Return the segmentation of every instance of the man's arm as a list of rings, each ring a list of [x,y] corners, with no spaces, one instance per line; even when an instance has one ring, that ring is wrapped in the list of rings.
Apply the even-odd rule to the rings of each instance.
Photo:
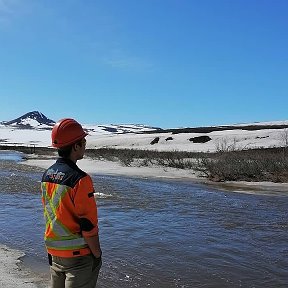
[[[75,204],[75,208],[79,217],[79,223],[82,235],[89,247],[93,255],[97,258],[101,257],[101,251],[98,230],[98,215],[96,202],[94,196],[94,189],[91,177],[87,175],[79,180],[77,187],[76,186],[77,192],[74,200]]]
[[[100,246],[99,237],[98,235],[94,236],[88,237],[83,236],[85,240],[93,254],[96,258],[100,258],[102,253]]]

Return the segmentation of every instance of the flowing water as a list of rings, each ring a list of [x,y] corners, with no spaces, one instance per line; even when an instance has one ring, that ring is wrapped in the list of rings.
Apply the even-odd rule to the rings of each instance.
[[[100,237],[103,251],[103,266],[98,283],[98,287],[206,287],[269,287],[288,287],[288,196],[282,195],[274,196],[254,195],[226,192],[184,181],[144,179],[113,176],[93,175],[99,212]],[[27,255],[27,259],[48,271],[43,243],[43,220],[40,194],[37,190],[41,176],[41,172],[13,172],[2,169],[0,173],[1,178],[10,179],[21,179],[25,182],[36,183],[36,186],[26,184],[22,190],[18,186],[0,185],[0,242],[25,251]]]

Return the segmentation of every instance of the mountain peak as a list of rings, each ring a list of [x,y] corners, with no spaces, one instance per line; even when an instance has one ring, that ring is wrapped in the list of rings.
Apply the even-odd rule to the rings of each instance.
[[[15,119],[10,121],[6,121],[2,122],[2,124],[12,126],[14,126],[18,128],[35,128],[50,129],[55,123],[56,122],[48,118],[42,113],[38,111],[31,111]]]

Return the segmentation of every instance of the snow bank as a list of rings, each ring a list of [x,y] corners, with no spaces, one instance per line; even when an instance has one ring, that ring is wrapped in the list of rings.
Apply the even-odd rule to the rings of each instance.
[[[134,127],[130,126],[117,126],[118,128],[107,126],[108,131],[104,131],[102,126],[92,125],[82,125],[90,131],[87,140],[87,148],[93,149],[98,148],[117,148],[149,150],[164,151],[179,151],[202,152],[212,152],[216,151],[219,144],[224,141],[228,145],[232,145],[237,149],[257,148],[261,147],[266,148],[283,146],[283,136],[287,141],[288,134],[287,129],[276,128],[274,129],[263,129],[250,131],[243,129],[239,124],[237,129],[209,132],[211,133],[181,133],[173,134],[170,132],[160,132],[150,134],[142,133],[131,133],[142,131],[149,128]],[[0,145],[17,145],[43,147],[49,147],[51,144],[51,130],[31,129],[20,129],[8,127],[0,125]],[[194,143],[190,139],[199,136],[209,136],[212,140],[205,143]],[[120,134],[109,131],[115,129],[118,131],[121,128],[131,132]],[[159,142],[153,145],[150,143],[157,137],[159,137]],[[264,123],[258,123],[258,126],[264,125]],[[288,123],[283,121],[283,125]],[[268,122],[265,124],[274,124]]]

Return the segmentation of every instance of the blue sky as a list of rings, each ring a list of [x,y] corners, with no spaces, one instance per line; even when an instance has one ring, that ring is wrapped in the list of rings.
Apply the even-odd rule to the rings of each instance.
[[[66,117],[72,117],[83,123],[109,124],[138,123],[167,128],[242,123],[261,121],[288,120],[288,0],[117,0],[0,0],[0,120],[10,120],[30,111],[38,110],[54,120]]]

